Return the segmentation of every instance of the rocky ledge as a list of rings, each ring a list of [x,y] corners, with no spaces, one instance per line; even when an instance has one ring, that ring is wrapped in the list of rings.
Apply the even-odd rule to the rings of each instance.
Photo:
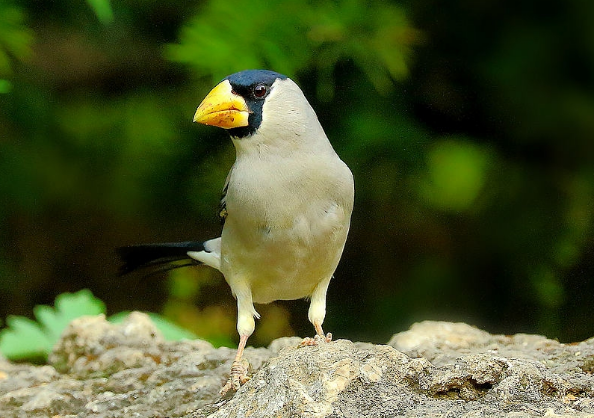
[[[252,367],[252,379],[232,396],[222,399],[217,394],[226,377],[235,351],[228,348],[214,348],[205,341],[165,342],[145,314],[133,313],[123,324],[115,325],[107,322],[103,316],[81,318],[71,323],[51,355],[49,366],[35,366],[0,360],[0,417],[5,418],[168,417],[200,418],[205,417],[424,417],[594,417],[594,339],[574,344],[563,344],[540,336],[519,334],[512,336],[492,335],[463,323],[425,322],[413,325],[410,330],[397,334],[385,346],[339,340],[327,344],[297,348],[300,338],[280,338],[266,348],[248,348],[245,355]]]

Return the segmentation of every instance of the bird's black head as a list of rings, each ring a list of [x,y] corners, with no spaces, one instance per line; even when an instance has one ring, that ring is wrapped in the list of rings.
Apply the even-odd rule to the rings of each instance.
[[[270,92],[273,84],[278,79],[285,80],[287,76],[268,70],[245,70],[228,76],[223,80],[228,80],[235,94],[242,96],[246,102],[250,112],[248,120],[248,126],[229,129],[230,135],[237,138],[242,138],[253,134],[259,128],[262,121],[262,112],[264,101]]]

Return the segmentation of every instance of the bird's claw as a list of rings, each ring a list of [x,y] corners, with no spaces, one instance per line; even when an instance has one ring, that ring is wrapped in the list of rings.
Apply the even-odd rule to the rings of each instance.
[[[325,335],[316,335],[313,338],[309,337],[304,338],[302,342],[299,345],[299,347],[312,346],[316,346],[320,344],[321,343],[328,343],[332,341],[332,335],[333,334],[329,333],[324,336]]]
[[[240,361],[234,361],[231,368],[231,372],[229,378],[224,386],[221,388],[220,393],[221,396],[225,396],[229,391],[235,392],[245,383],[251,379],[247,375],[249,366],[248,361],[244,359]]]

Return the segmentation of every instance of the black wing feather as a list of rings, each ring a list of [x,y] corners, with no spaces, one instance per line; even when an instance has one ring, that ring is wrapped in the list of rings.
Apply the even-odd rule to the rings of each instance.
[[[203,242],[187,241],[187,242],[151,244],[144,244],[121,247],[116,250],[123,264],[119,270],[119,275],[124,275],[141,268],[151,267],[163,265],[182,260],[192,261],[192,263],[178,266],[172,266],[171,268],[183,267],[193,264],[198,264],[200,263],[190,258],[187,254],[188,251],[205,251]]]

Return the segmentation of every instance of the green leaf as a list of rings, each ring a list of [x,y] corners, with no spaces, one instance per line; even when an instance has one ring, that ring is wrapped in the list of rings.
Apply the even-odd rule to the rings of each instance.
[[[7,327],[0,332],[0,351],[8,358],[12,360],[27,360],[34,361],[45,360],[69,322],[84,315],[97,315],[105,312],[105,306],[102,301],[94,297],[90,291],[86,289],[75,293],[65,293],[58,296],[55,302],[55,308],[44,305],[39,305],[34,308],[34,314],[38,322],[19,316],[8,316],[7,321]]]
[[[104,303],[100,300],[94,297],[87,288],[76,293],[65,293],[58,296],[55,302],[55,309],[45,305],[39,305],[34,308],[34,313],[36,318],[44,328],[47,333],[53,340],[57,341],[65,328],[72,320],[87,315],[97,315],[106,312]]]
[[[24,317],[18,316],[9,316],[6,321],[8,327],[0,331],[0,350],[4,356],[11,360],[44,360],[53,347],[54,341],[47,335],[39,324],[34,321]]]
[[[104,303],[93,295],[87,288],[75,293],[65,293],[58,296],[55,301],[55,307],[40,304],[33,309],[37,322],[21,316],[8,316],[7,321],[7,327],[0,331],[0,352],[11,360],[45,361],[48,355],[66,327],[71,321],[82,316],[103,314],[106,310]],[[177,325],[158,314],[147,313],[157,328],[163,335],[165,339],[172,341],[183,339],[193,339],[198,338],[193,333]],[[109,321],[113,323],[120,323],[128,316],[130,312],[121,312],[110,317]]]

